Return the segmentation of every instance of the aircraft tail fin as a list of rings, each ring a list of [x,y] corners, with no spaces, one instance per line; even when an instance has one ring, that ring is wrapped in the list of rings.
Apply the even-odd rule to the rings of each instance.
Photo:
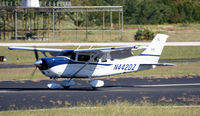
[[[150,44],[146,49],[146,50],[142,52],[139,56],[149,56],[145,58],[146,60],[152,63],[158,63],[158,61],[162,52],[164,46],[168,37],[168,35],[162,34],[157,34],[154,38]]]

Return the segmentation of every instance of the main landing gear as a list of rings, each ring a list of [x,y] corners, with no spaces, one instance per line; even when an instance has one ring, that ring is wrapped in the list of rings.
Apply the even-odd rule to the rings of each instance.
[[[71,86],[75,85],[75,81],[72,80],[72,78],[69,80],[65,80],[61,82],[61,86],[65,89],[67,89]]]
[[[92,81],[90,81],[90,86],[94,89],[96,90],[97,89],[104,86],[104,81],[100,80],[94,80],[90,77],[88,78]]]
[[[62,88],[67,89],[71,86],[75,85],[75,81],[71,80],[73,79],[71,78],[68,80],[64,80],[59,83],[56,81],[56,78],[53,78],[52,82],[48,84],[47,85],[48,88],[51,89],[61,89]],[[94,80],[90,77],[89,76],[90,82],[91,83],[89,83],[92,88],[96,90],[97,89],[104,86],[104,81],[100,80]]]

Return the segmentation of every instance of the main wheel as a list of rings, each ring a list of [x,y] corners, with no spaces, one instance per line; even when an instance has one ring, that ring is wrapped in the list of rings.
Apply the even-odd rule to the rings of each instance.
[[[63,86],[64,89],[69,89],[71,87],[69,86]]]
[[[92,87],[93,90],[98,90],[100,88],[98,87]]]

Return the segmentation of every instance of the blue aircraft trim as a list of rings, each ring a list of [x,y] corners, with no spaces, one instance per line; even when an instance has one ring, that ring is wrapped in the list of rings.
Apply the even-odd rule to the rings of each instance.
[[[43,60],[47,63],[48,67],[48,69],[58,65],[67,64],[70,62],[71,62],[71,60],[65,57],[45,57],[47,58],[42,58],[42,60]]]
[[[94,65],[100,65],[107,66],[111,66],[113,64],[106,64],[94,63],[89,63],[87,64]],[[69,64],[86,64],[83,62],[75,62],[71,61],[73,62],[69,62]]]
[[[65,57],[45,57],[47,58],[43,58],[40,60],[44,60],[48,66],[48,69],[58,65],[67,64],[86,64],[83,62],[78,62],[72,61],[72,60]],[[94,63],[87,63],[90,65],[101,65],[106,66],[110,66],[113,64],[108,64]]]
[[[141,54],[138,56],[153,56],[160,57],[160,55],[147,54]]]

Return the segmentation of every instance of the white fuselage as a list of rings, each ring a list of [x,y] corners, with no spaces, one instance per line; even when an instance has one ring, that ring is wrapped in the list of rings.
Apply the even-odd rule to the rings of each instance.
[[[49,77],[58,78],[65,78],[82,77],[80,78],[87,77],[96,77],[112,75],[125,73],[130,72],[135,72],[139,70],[142,70],[152,68],[152,66],[148,67],[142,66],[140,66],[141,62],[144,62],[144,60],[140,58],[137,58],[137,56],[134,56],[132,57],[120,60],[107,60],[107,62],[80,62],[74,61],[70,63],[62,64],[54,66],[46,70],[41,70],[41,72],[45,75]]]

